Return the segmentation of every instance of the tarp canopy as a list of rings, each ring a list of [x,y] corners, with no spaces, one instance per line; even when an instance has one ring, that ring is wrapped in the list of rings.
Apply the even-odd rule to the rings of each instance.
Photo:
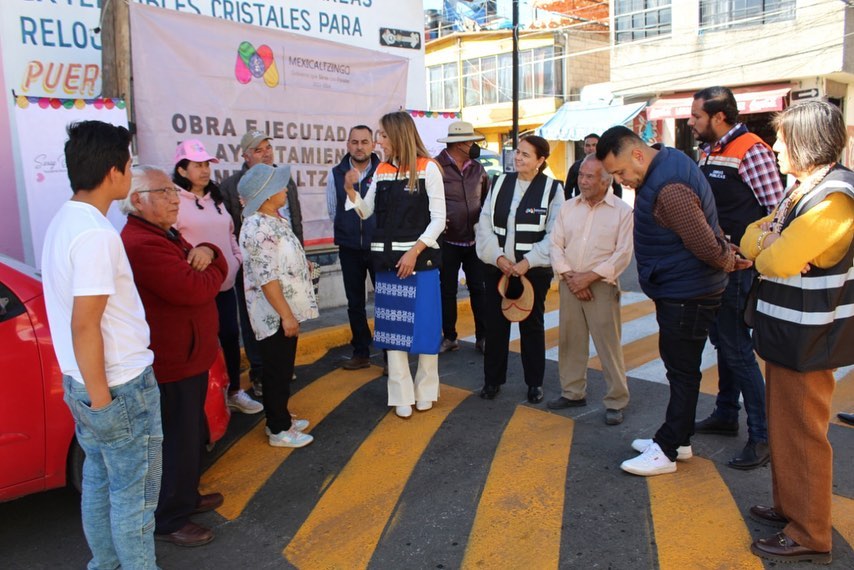
[[[586,102],[574,101],[566,103],[556,111],[553,117],[536,130],[537,134],[549,140],[574,141],[582,140],[587,134],[594,133],[599,134],[613,126],[627,124],[647,106],[645,102],[631,104],[607,105],[600,102]]]
[[[764,113],[783,110],[785,102],[784,98],[792,88],[790,84],[777,84],[773,85],[732,89],[736,100],[740,114]],[[677,119],[690,117],[693,100],[693,92],[684,92],[662,97],[648,107],[646,113],[648,120]]]

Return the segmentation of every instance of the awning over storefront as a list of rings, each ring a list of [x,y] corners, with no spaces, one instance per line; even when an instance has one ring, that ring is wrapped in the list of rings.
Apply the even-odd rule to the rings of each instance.
[[[733,89],[740,113],[745,114],[773,112],[782,110],[784,106],[784,99],[791,89],[791,85],[785,84],[771,85]],[[691,107],[693,100],[693,92],[665,96],[652,103],[646,110],[647,120],[677,119],[690,117]]]
[[[536,130],[537,134],[549,140],[572,141],[582,140],[587,134],[594,133],[599,134],[613,126],[622,125],[630,121],[644,109],[646,102],[623,105],[605,105],[601,102],[587,103],[575,101],[566,103],[559,108],[552,118]]]

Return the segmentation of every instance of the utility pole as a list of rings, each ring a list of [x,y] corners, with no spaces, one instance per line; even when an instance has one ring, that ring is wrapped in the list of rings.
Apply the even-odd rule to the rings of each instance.
[[[512,129],[511,133],[513,150],[517,149],[519,129],[519,48],[518,42],[519,38],[519,0],[512,0]]]
[[[130,44],[129,13],[128,3],[122,0],[107,0],[103,3],[101,15],[102,69],[102,87],[101,96],[108,98],[121,98],[126,102],[129,119],[133,122],[133,113],[131,97],[131,67]]]

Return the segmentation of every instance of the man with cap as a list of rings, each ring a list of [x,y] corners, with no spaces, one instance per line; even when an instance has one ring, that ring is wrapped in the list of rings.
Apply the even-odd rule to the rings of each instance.
[[[592,154],[595,154],[598,142],[600,137],[595,133],[589,133],[583,140],[583,151],[585,156],[573,163],[568,170],[564,187],[565,196],[566,200],[580,195],[581,191],[578,182],[579,174],[581,165],[584,159]],[[622,186],[614,179],[611,185],[614,195],[618,197],[622,197]]]
[[[177,221],[180,201],[178,190],[165,172],[151,166],[141,166],[133,168],[130,192],[121,205],[121,211],[129,216],[121,234],[151,334],[150,346],[154,353],[153,366],[159,387],[164,438],[162,483],[155,517],[155,539],[183,546],[200,546],[214,539],[213,530],[190,520],[191,515],[216,509],[224,502],[221,493],[200,495],[198,489],[202,468],[202,454],[208,435],[204,407],[208,384],[208,371],[219,353],[217,296],[228,272],[228,264],[221,248],[211,242],[202,242],[193,247],[174,226]]]
[[[465,274],[475,323],[476,348],[482,353],[484,349],[485,326],[483,320],[483,301],[485,293],[483,262],[478,258],[475,247],[475,226],[478,222],[483,202],[488,190],[488,178],[483,166],[476,160],[480,154],[480,146],[475,142],[484,140],[484,136],[475,132],[471,123],[457,120],[449,125],[447,137],[441,138],[436,142],[446,143],[446,148],[435,157],[442,169],[447,213],[447,220],[442,249],[442,262],[440,273],[443,337],[440,352],[459,350],[456,327],[458,275],[461,265]]]
[[[346,371],[370,367],[370,347],[372,336],[366,314],[366,279],[368,275],[373,283],[375,276],[370,249],[375,223],[375,216],[362,220],[354,210],[345,210],[346,193],[345,184],[349,182],[364,199],[376,169],[380,162],[379,156],[373,152],[374,144],[372,129],[365,125],[358,125],[351,128],[347,140],[347,152],[339,164],[334,167],[327,178],[326,196],[329,216],[333,223],[334,244],[339,247],[339,258],[348,306],[348,316],[351,332],[352,357],[345,361],[342,366]]]
[[[242,221],[242,207],[237,187],[239,182],[249,168],[257,164],[265,164],[273,166],[274,150],[271,144],[272,138],[261,130],[250,130],[241,138],[240,147],[244,161],[241,169],[221,182],[220,189],[225,205],[233,220],[235,236],[239,238]],[[243,268],[237,274],[235,287],[238,298],[238,307],[243,345],[250,364],[250,377],[256,396],[262,396],[261,381],[261,357],[257,343],[252,332],[247,311],[244,288]],[[288,185],[288,200],[281,214],[291,222],[292,229],[302,245],[303,239],[302,216],[295,183],[292,177]]]

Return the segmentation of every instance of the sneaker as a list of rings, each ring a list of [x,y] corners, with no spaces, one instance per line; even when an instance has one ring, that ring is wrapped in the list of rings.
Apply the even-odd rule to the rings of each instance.
[[[653,439],[635,439],[631,444],[632,449],[642,454],[653,443]],[[685,461],[693,457],[692,446],[688,445],[689,446],[679,446],[677,449],[677,460],[681,461]]]
[[[309,420],[303,419],[298,419],[294,414],[290,414],[292,422],[292,429],[302,432],[309,427],[310,423]]]
[[[663,452],[657,443],[653,442],[642,454],[632,459],[624,461],[621,465],[621,469],[629,473],[642,476],[651,476],[675,472],[677,469],[675,461],[671,461]]]
[[[412,406],[408,405],[395,406],[395,412],[398,417],[405,418],[409,418],[412,414]]]
[[[246,414],[256,414],[263,411],[263,405],[253,399],[243,390],[239,390],[227,397],[227,404],[230,409]]]
[[[417,401],[415,406],[418,411],[425,411],[430,410],[433,406],[433,402],[431,401]]]
[[[439,350],[440,353],[457,351],[460,347],[459,340],[450,340],[446,338],[442,340]]]
[[[276,447],[299,448],[303,447],[309,444],[314,440],[313,436],[299,432],[292,427],[291,429],[274,434],[268,434],[268,442],[270,446]]]

